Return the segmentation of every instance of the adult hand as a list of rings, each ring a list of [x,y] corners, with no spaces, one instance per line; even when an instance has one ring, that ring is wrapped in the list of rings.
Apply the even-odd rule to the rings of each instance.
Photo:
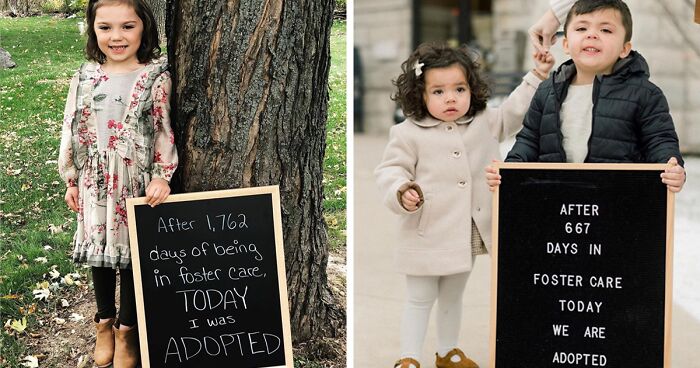
[[[559,21],[553,11],[550,8],[534,25],[529,28],[528,32],[531,42],[535,49],[541,53],[548,53],[551,46],[556,43],[556,31],[560,25]]]
[[[146,189],[146,200],[148,204],[152,207],[156,206],[163,202],[169,196],[170,192],[170,188],[167,181],[163,179],[159,178],[154,178],[150,183]]]
[[[75,212],[78,212],[79,208],[78,202],[79,194],[79,190],[77,186],[71,186],[66,189],[66,193],[65,194],[64,199],[69,208]]]
[[[675,193],[680,192],[685,182],[686,178],[685,170],[682,166],[678,165],[678,161],[675,157],[671,157],[668,162],[669,166],[665,169],[665,172],[661,174],[662,182],[667,185],[667,186],[670,191]]]

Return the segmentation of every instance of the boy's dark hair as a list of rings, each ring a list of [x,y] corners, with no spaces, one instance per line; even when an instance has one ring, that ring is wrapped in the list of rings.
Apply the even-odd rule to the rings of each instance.
[[[89,0],[86,11],[88,40],[85,49],[86,59],[102,63],[106,62],[106,56],[99,48],[96,34],[94,27],[96,12],[97,8],[109,4],[123,4],[132,7],[137,15],[141,20],[143,24],[143,30],[141,38],[141,43],[137,51],[136,55],[140,63],[146,63],[160,56],[161,50],[159,44],[158,28],[152,11],[144,0]]]
[[[625,42],[629,42],[632,37],[632,33],[633,25],[631,13],[626,3],[621,0],[580,0],[576,1],[567,15],[564,25],[564,30],[565,34],[572,18],[577,15],[586,14],[600,10],[611,9],[616,10],[620,13],[623,26],[625,29]]]
[[[466,115],[470,117],[485,109],[489,93],[488,86],[479,72],[479,64],[472,60],[470,49],[465,45],[455,48],[451,47],[444,43],[425,43],[418,46],[408,59],[401,65],[402,73],[393,83],[397,88],[396,93],[391,96],[392,100],[397,101],[402,109],[405,116],[420,120],[429,115],[423,96],[425,88],[425,79],[426,71],[432,68],[442,68],[457,64],[463,69],[470,90],[471,98],[470,107]],[[422,63],[422,74],[416,77],[415,63]]]

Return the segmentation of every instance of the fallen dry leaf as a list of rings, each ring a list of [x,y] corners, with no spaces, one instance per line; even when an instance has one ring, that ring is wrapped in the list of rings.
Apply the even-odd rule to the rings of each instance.
[[[50,290],[46,289],[35,289],[37,290],[33,290],[34,298],[37,299],[46,301],[50,295]]]
[[[9,325],[10,328],[20,333],[24,332],[27,326],[27,321],[26,317],[24,317],[20,320],[12,320],[12,321]]]
[[[72,274],[66,274],[62,280],[64,284],[69,285],[69,286],[74,284],[74,281],[72,277]]]
[[[20,313],[24,314],[22,315],[26,315],[33,314],[36,310],[36,304],[34,303],[28,307],[28,309],[24,307],[23,306],[19,308]]]
[[[39,366],[37,357],[30,355],[28,355],[24,357],[22,361],[23,361],[22,365],[29,368],[38,368]]]
[[[60,272],[55,269],[51,269],[53,270],[49,271],[49,274],[52,280],[57,278],[60,277]]]
[[[50,295],[51,293],[49,289],[36,289],[31,292],[34,294],[34,298],[37,299],[46,301]]]
[[[81,355],[78,360],[76,368],[85,368],[87,365],[89,360],[87,355]]]
[[[63,232],[63,230],[61,226],[57,226],[53,224],[49,224],[48,231],[53,235],[55,235]]]

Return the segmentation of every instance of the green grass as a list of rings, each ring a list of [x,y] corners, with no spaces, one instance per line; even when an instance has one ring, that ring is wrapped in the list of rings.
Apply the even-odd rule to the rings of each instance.
[[[324,208],[325,218],[328,225],[329,240],[331,249],[336,250],[345,247],[346,231],[346,125],[347,118],[346,109],[346,22],[335,22],[332,29],[331,40],[331,68],[329,76],[330,98],[328,113],[326,150],[324,161]]]
[[[0,70],[0,323],[28,316],[27,332],[38,329],[36,314],[29,313],[33,305],[37,307],[37,313],[55,308],[56,294],[47,302],[34,300],[32,292],[37,282],[49,279],[48,272],[54,264],[62,276],[76,270],[69,257],[75,215],[68,210],[63,200],[64,186],[57,173],[57,160],[62,114],[70,78],[83,60],[82,49],[85,41],[78,33],[77,20],[45,17],[0,18],[0,46],[10,52],[17,65],[14,69]],[[332,61],[330,79],[330,99],[324,181],[324,205],[331,247],[338,249],[345,246],[346,131],[345,22],[335,22],[332,31]],[[8,334],[11,330],[4,327],[0,333],[0,367],[18,367],[23,356],[29,354],[19,340]],[[43,264],[35,261],[39,257],[46,257],[48,262]]]
[[[31,292],[37,282],[42,281],[52,265],[56,265],[62,275],[75,270],[67,255],[71,234],[73,216],[63,203],[64,186],[57,173],[56,162],[63,109],[69,79],[80,64],[84,40],[78,35],[77,19],[67,20],[41,17],[32,18],[0,19],[0,46],[10,52],[17,65],[14,69],[0,70],[0,172],[0,320],[3,324],[9,319],[19,319],[36,304],[41,308],[50,308],[52,303],[36,302]],[[19,366],[18,359],[26,355],[22,346],[4,330],[0,335],[3,357],[7,366]],[[34,316],[30,314],[28,331],[35,327]],[[34,260],[39,257],[46,257],[48,262],[44,264]]]

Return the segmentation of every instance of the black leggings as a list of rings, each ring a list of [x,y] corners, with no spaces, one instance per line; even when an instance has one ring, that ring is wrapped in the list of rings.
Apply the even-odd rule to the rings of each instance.
[[[98,308],[97,317],[105,319],[116,317],[115,295],[116,287],[116,270],[108,267],[92,267],[93,282],[97,307]],[[127,326],[132,326],[136,324],[136,311],[134,287],[133,273],[131,269],[120,269],[120,299],[119,322]]]

